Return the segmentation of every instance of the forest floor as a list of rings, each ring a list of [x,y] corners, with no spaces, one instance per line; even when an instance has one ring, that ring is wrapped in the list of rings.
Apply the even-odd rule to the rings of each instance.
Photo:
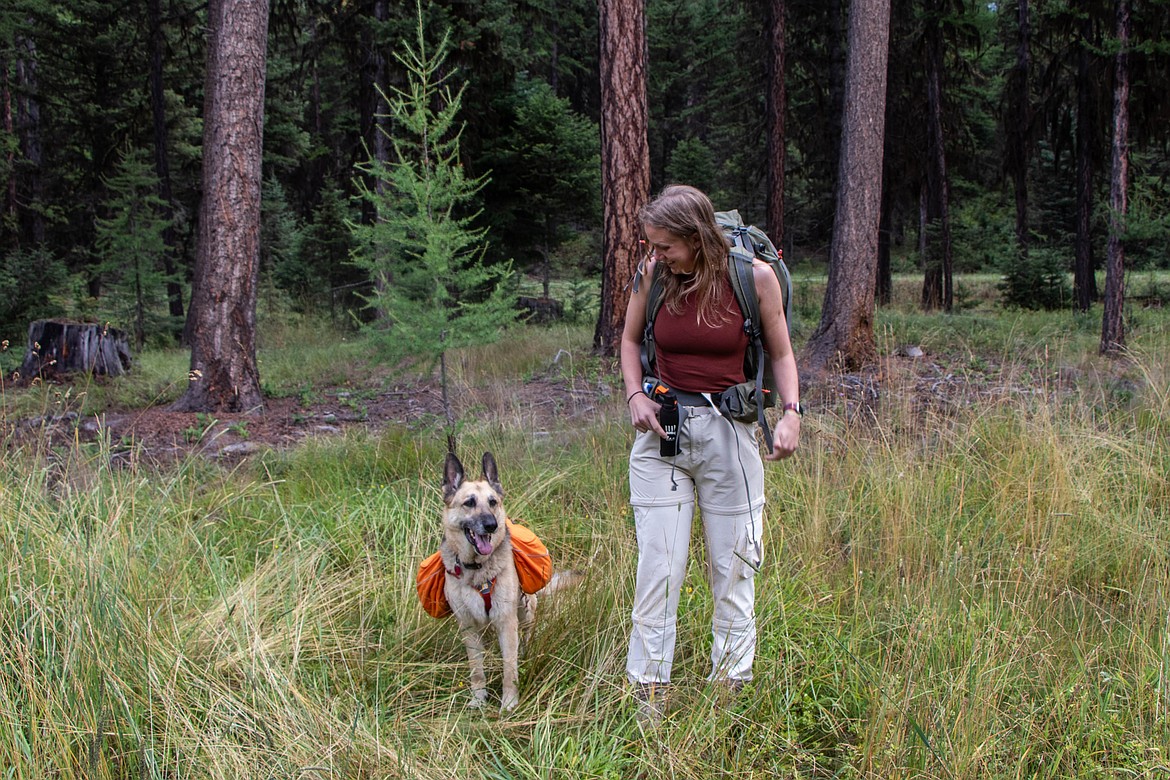
[[[249,413],[191,413],[170,411],[166,405],[108,410],[99,414],[57,413],[0,422],[0,440],[13,444],[37,440],[56,446],[74,442],[109,441],[112,459],[163,464],[195,455],[228,463],[267,450],[288,448],[311,437],[337,436],[354,429],[376,433],[393,426],[443,430],[444,412],[441,390],[436,380],[418,379],[391,384],[371,374],[365,386],[316,387],[300,394],[266,399],[264,409]],[[873,419],[884,404],[906,404],[921,413],[947,413],[947,409],[974,404],[992,405],[1007,398],[1048,397],[1125,381],[1121,376],[1099,377],[1081,368],[1044,366],[1004,366],[983,360],[976,366],[957,356],[900,354],[885,358],[871,372],[834,374],[814,381],[802,380],[802,402],[812,410],[834,408],[850,419]],[[611,381],[588,381],[557,376],[534,376],[506,386],[503,403],[499,387],[461,388],[454,406],[460,420],[468,414],[496,414],[503,404],[534,430],[554,430],[572,419],[582,422],[617,411],[618,373],[614,365]]]
[[[338,436],[355,429],[375,433],[393,426],[442,429],[445,418],[441,389],[436,380],[416,379],[388,386],[382,381],[372,377],[367,386],[318,387],[298,395],[266,398],[263,409],[243,413],[221,412],[195,413],[171,411],[168,405],[110,409],[98,414],[80,414],[71,410],[6,421],[0,415],[0,440],[13,444],[41,441],[53,447],[75,441],[88,442],[109,440],[114,459],[136,459],[163,465],[193,455],[230,462],[255,453],[293,446],[311,437]],[[536,377],[508,387],[509,401],[535,428],[554,427],[566,416],[593,417],[613,391],[596,385],[586,390],[558,378]],[[455,404],[457,416],[471,409],[486,409],[490,388],[481,393],[462,389]]]

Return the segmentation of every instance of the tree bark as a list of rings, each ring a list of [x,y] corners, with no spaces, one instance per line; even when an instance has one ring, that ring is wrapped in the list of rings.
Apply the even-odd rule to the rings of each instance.
[[[1112,168],[1110,192],[1110,223],[1107,244],[1105,297],[1100,350],[1102,354],[1116,354],[1124,350],[1125,344],[1123,313],[1125,282],[1125,236],[1128,194],[1129,95],[1130,91],[1129,48],[1131,25],[1129,0],[1116,0],[1116,32],[1119,46],[1115,61],[1112,152]]]
[[[600,310],[594,338],[594,347],[600,354],[611,357],[618,354],[625,313],[630,294],[629,285],[638,263],[641,228],[637,219],[638,210],[648,201],[650,186],[645,52],[646,48],[644,0],[599,0],[601,94],[602,188],[604,235]]]
[[[768,7],[768,22],[769,40],[767,66],[767,170],[766,229],[774,244],[779,247],[784,246],[784,227],[786,148],[785,116],[787,109],[786,72],[786,0],[770,0]]]
[[[1087,312],[1098,296],[1092,252],[1092,226],[1094,165],[1093,154],[1096,138],[1096,121],[1091,73],[1091,45],[1093,22],[1086,3],[1082,0],[1080,11],[1083,15],[1078,38],[1078,58],[1076,84],[1077,99],[1076,112],[1076,225],[1074,279],[1074,303],[1078,311]]]
[[[209,7],[209,37],[205,100],[203,148],[203,194],[195,275],[189,318],[192,357],[187,391],[172,407],[177,411],[251,411],[263,406],[255,349],[255,320],[259,257],[261,198],[261,163],[269,6],[267,0],[211,0]]]
[[[829,276],[820,324],[805,349],[802,362],[806,369],[818,373],[832,366],[848,370],[868,365],[877,357],[874,330],[874,294],[880,208],[889,36],[890,0],[855,0],[850,16],[844,120],[837,187],[836,215],[830,252]]]

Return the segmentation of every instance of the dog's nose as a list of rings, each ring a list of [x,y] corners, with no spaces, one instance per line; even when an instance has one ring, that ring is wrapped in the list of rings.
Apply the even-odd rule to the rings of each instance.
[[[498,526],[498,522],[494,516],[488,515],[482,520],[482,527],[486,533],[491,534],[497,530]]]

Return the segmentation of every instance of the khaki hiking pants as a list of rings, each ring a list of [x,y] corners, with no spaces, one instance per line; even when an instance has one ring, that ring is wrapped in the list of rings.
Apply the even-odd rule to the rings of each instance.
[[[706,546],[708,578],[714,600],[711,680],[750,681],[756,643],[754,576],[762,561],[763,466],[755,434],[756,425],[729,421],[711,407],[688,407],[680,428],[680,454],[673,458],[659,457],[659,437],[652,432],[639,433],[631,450],[629,476],[639,552],[631,635],[627,659],[627,676],[634,683],[664,683],[670,680],[675,647],[677,614],[688,561],[688,550],[696,501],[700,510]]]

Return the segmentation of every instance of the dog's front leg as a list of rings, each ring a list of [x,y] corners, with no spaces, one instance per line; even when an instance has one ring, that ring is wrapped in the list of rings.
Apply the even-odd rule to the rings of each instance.
[[[463,626],[461,631],[462,639],[467,652],[470,669],[470,685],[473,698],[471,706],[480,707],[486,702],[488,695],[484,666],[484,657],[485,653],[482,635],[481,631],[475,626]]]
[[[519,626],[519,622],[513,610],[509,616],[504,618],[497,626],[503,669],[501,713],[509,711],[518,705],[519,698],[518,693]]]

